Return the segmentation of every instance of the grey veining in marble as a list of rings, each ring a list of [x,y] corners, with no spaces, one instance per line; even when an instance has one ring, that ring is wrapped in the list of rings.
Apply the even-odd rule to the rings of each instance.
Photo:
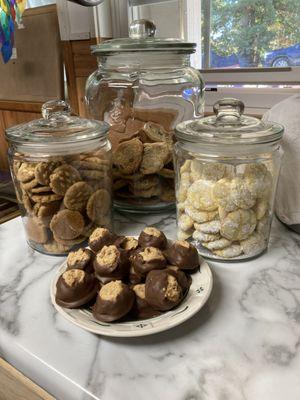
[[[65,400],[136,400],[283,400],[300,400],[300,369],[300,236],[288,230],[278,222],[274,221],[269,251],[258,259],[242,263],[221,263],[211,262],[215,281],[212,295],[204,309],[193,318],[175,329],[159,334],[142,338],[123,339],[99,337],[84,331],[65,320],[55,311],[50,302],[49,287],[54,269],[61,263],[62,259],[38,254],[27,247],[19,218],[0,226],[0,354],[25,374],[47,390],[58,399]],[[171,214],[146,216],[117,214],[115,226],[117,231],[126,234],[137,234],[145,225],[153,225],[165,231],[170,238],[175,237],[175,216]]]

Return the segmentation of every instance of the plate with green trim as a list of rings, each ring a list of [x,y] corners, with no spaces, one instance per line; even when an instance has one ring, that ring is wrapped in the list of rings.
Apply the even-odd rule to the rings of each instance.
[[[165,331],[179,325],[189,319],[202,309],[207,301],[211,293],[213,285],[213,278],[211,270],[207,262],[202,260],[201,264],[199,269],[191,275],[192,279],[192,283],[186,296],[182,302],[175,308],[156,317],[142,320],[106,323],[96,320],[88,308],[73,309],[69,309],[61,307],[55,302],[56,288],[56,284],[59,277],[67,268],[66,261],[57,270],[51,284],[50,291],[51,301],[58,312],[66,319],[76,325],[90,332],[101,335],[113,337],[136,337],[149,335]]]

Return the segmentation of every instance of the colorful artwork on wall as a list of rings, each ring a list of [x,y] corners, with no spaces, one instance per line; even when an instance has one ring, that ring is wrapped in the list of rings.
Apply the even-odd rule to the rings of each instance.
[[[12,51],[14,43],[15,22],[20,25],[22,16],[26,4],[26,0],[0,0],[0,49],[4,63],[7,63],[10,59],[12,55]]]

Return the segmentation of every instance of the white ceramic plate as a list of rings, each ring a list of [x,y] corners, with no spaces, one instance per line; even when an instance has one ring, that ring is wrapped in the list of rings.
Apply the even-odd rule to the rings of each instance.
[[[106,323],[98,321],[94,318],[89,310],[85,309],[68,309],[60,307],[55,300],[56,288],[56,284],[59,277],[66,269],[66,262],[64,262],[56,272],[51,284],[50,292],[51,300],[56,310],[68,320],[86,330],[96,334],[114,337],[133,337],[144,336],[164,331],[176,326],[191,318],[195,314],[202,308],[210,296],[213,284],[213,277],[209,266],[205,261],[200,265],[200,270],[192,275],[192,283],[187,295],[181,304],[176,308],[157,317],[149,319],[143,320],[123,322]]]

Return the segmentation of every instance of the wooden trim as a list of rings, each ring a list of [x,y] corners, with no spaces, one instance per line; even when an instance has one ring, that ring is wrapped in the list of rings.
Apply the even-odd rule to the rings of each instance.
[[[48,394],[45,390],[41,388],[1,358],[0,359],[0,399],[11,400],[56,400],[52,396]]]
[[[23,16],[28,16],[44,14],[51,13],[57,13],[57,9],[56,4],[53,4],[49,5],[41,6],[39,7],[29,8],[25,10]]]
[[[12,101],[0,100],[0,110],[15,111],[29,112],[40,113],[43,102],[30,102]]]

